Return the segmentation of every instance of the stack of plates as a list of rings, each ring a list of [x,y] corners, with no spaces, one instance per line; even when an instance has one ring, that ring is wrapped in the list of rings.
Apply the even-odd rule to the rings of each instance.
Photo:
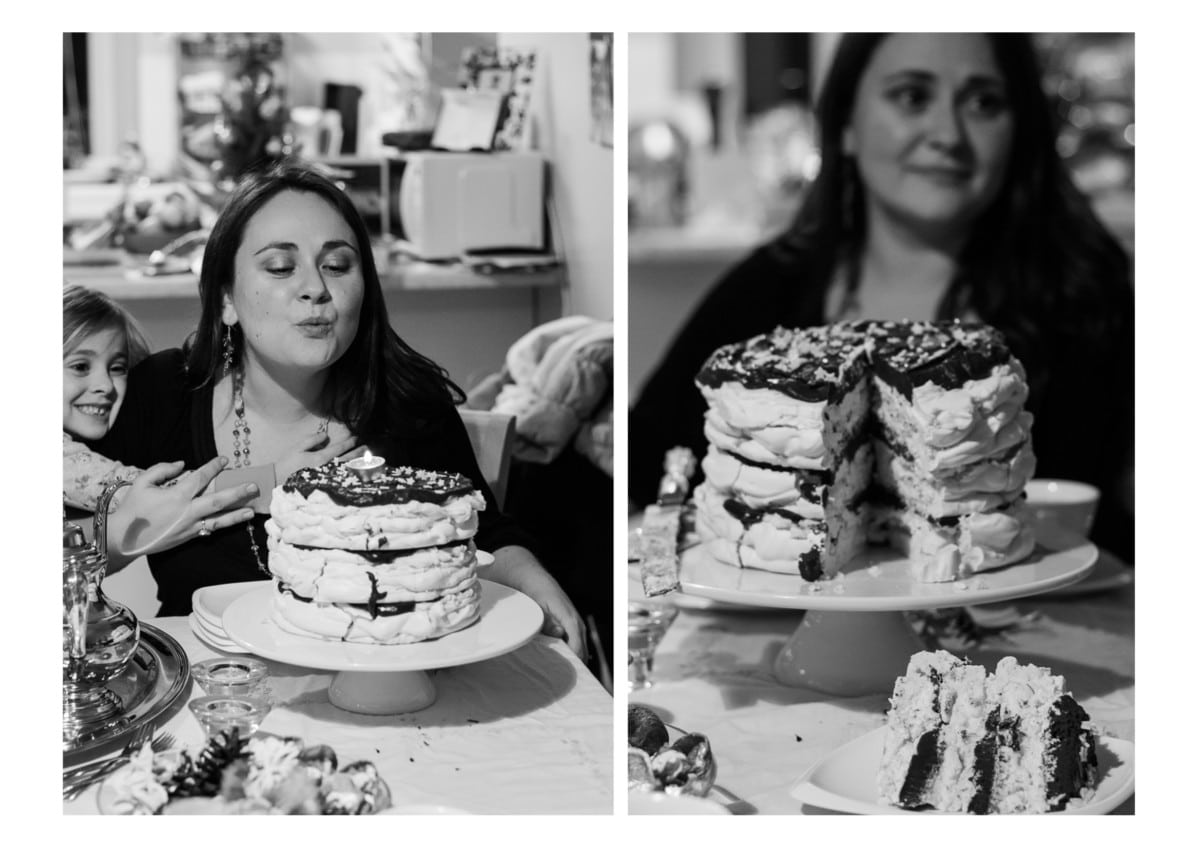
[[[193,611],[189,617],[189,623],[193,632],[201,642],[214,649],[225,653],[245,654],[250,652],[230,639],[223,626],[222,619],[225,610],[232,601],[246,592],[257,588],[271,581],[250,581],[202,587],[193,594]]]

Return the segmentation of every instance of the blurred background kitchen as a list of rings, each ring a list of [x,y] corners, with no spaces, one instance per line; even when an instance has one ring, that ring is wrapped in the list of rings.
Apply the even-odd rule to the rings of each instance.
[[[612,33],[63,33],[63,280],[107,292],[141,323],[153,350],[181,346],[199,317],[197,275],[207,232],[237,178],[256,162],[283,156],[301,157],[326,170],[346,189],[376,237],[375,253],[393,327],[411,346],[444,366],[475,408],[507,412],[516,417],[506,508],[544,538],[544,561],[597,631],[592,655],[611,656],[612,278],[613,260]],[[548,405],[559,412],[552,433],[538,425]],[[549,370],[561,377],[558,383],[542,379]]]
[[[811,112],[839,33],[629,33],[629,399],[636,401],[643,383],[700,298],[727,269],[756,246],[787,228],[820,164]],[[1132,254],[1133,250],[1134,166],[1134,39],[1132,34],[1037,34],[1046,67],[1045,84],[1063,119],[1059,146],[1081,188],[1093,199],[1097,213]]]

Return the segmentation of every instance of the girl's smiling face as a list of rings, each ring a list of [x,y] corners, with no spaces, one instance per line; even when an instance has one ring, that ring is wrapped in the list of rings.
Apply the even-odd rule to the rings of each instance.
[[[64,393],[63,430],[83,440],[95,440],[104,436],[115,421],[126,392],[128,367],[126,344],[123,333],[115,327],[93,333],[83,338],[71,351],[64,355]]]

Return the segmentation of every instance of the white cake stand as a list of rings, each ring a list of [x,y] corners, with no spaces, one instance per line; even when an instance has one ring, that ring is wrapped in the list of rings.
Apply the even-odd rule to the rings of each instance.
[[[511,652],[527,643],[541,630],[544,613],[532,599],[511,588],[480,579],[482,591],[479,620],[464,629],[430,641],[401,645],[364,645],[303,636],[283,631],[272,619],[273,584],[253,589],[232,601],[221,618],[229,638],[258,656],[309,668],[338,671],[329,688],[330,702],[350,712],[385,715],[413,712],[431,705],[436,699],[436,689],[428,671],[486,660]]]
[[[841,696],[890,693],[897,676],[902,675],[913,652],[923,648],[902,612],[907,611],[1001,602],[1057,589],[1083,579],[1097,564],[1098,548],[1079,535],[1051,526],[1040,528],[1035,552],[1022,562],[951,583],[920,583],[909,577],[907,559],[890,549],[872,546],[835,580],[809,583],[795,576],[726,566],[713,559],[702,544],[688,549],[680,557],[680,582],[682,593],[745,606],[809,611],[774,661],[774,673],[781,683]]]

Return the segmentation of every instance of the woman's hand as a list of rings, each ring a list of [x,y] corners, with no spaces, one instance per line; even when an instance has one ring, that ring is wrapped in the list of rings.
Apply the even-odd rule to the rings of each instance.
[[[569,598],[556,581],[540,564],[530,551],[520,546],[506,546],[494,552],[495,562],[485,572],[488,579],[518,590],[532,598],[542,608],[545,618],[541,633],[564,639],[572,651],[586,663],[588,654],[585,626]]]
[[[307,437],[292,447],[287,455],[274,463],[277,482],[282,483],[293,473],[303,468],[320,466],[335,458],[341,458],[357,444],[357,438],[352,435],[336,441],[331,441],[327,434],[317,432]]]
[[[207,486],[229,461],[223,457],[218,457],[195,470],[181,475],[183,462],[162,463],[152,466],[136,478],[121,501],[107,518],[107,538],[111,573],[139,556],[169,549],[185,541],[251,519],[255,513],[246,504],[259,494],[257,486],[251,484],[204,493]]]

